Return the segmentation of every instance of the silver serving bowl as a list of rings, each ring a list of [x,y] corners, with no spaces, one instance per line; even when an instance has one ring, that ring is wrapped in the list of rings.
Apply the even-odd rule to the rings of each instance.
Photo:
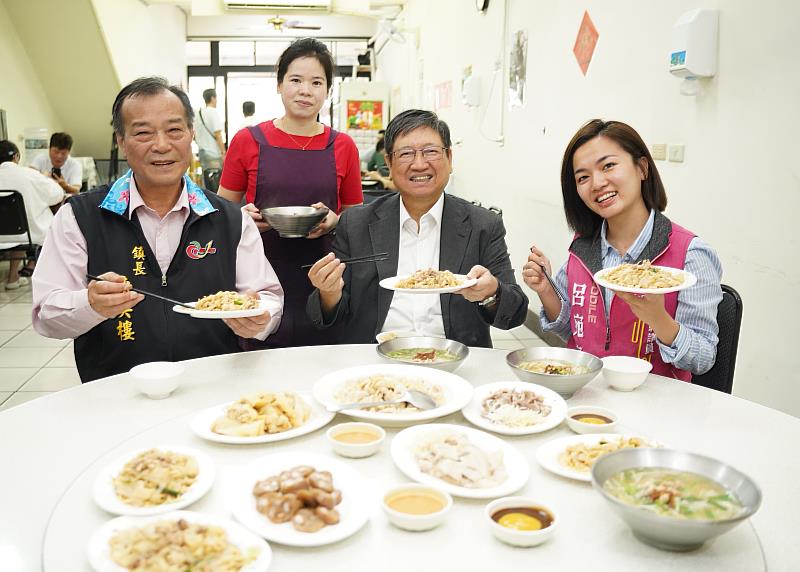
[[[376,348],[377,353],[384,359],[392,363],[419,365],[449,372],[453,372],[462,364],[469,354],[469,347],[457,341],[435,337],[415,336],[413,337],[400,337],[380,343]],[[418,362],[410,358],[406,359],[389,357],[389,353],[396,350],[409,348],[428,348],[445,350],[456,356],[456,360],[448,361]]]
[[[544,386],[555,391],[565,398],[570,397],[577,391],[597,376],[602,369],[603,365],[602,361],[593,355],[582,351],[567,348],[547,347],[532,347],[513,351],[507,355],[506,361],[518,379]],[[541,360],[547,359],[559,360],[574,365],[589,366],[589,372],[575,375],[563,375],[536,373],[519,367],[522,362]]]
[[[289,207],[277,207],[261,209],[261,214],[270,225],[273,228],[278,231],[280,236],[284,238],[299,238],[304,237],[318,224],[322,221],[329,212],[329,208],[318,208],[307,206],[291,206]]]
[[[688,452],[656,448],[627,449],[604,455],[595,462],[592,469],[592,481],[594,489],[602,495],[612,508],[627,524],[638,539],[657,548],[674,551],[686,551],[698,548],[705,542],[730,530],[754,514],[761,504],[762,495],[758,486],[746,475],[726,464],[712,458]],[[624,470],[644,467],[665,468],[695,473],[709,478],[733,493],[741,501],[744,511],[735,518],[719,521],[703,521],[689,520],[660,515],[646,509],[626,504],[611,495],[602,488],[606,480]]]

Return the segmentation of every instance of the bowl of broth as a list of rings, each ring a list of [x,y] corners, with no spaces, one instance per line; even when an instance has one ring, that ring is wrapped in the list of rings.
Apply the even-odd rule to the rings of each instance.
[[[391,523],[401,529],[418,532],[433,529],[441,524],[452,506],[452,497],[446,492],[440,489],[426,485],[416,484],[405,484],[392,487],[385,492],[382,502],[383,509]]]
[[[519,380],[541,385],[559,393],[563,398],[568,398],[596,377],[603,368],[603,362],[594,355],[576,349],[553,347],[530,347],[509,352],[505,361]]]
[[[326,437],[334,452],[342,456],[350,458],[361,458],[370,456],[376,453],[385,439],[386,433],[381,427],[370,423],[358,422],[349,422],[335,425],[326,431]]]
[[[554,533],[557,523],[556,517],[551,509],[534,499],[526,497],[516,496],[500,498],[488,504],[485,510],[485,515],[488,519],[491,530],[494,536],[503,542],[517,547],[532,547],[543,543]]]
[[[592,469],[593,488],[605,499],[614,512],[626,522],[638,540],[658,548],[673,551],[695,550],[709,540],[727,532],[754,514],[760,506],[762,497],[759,487],[747,475],[718,460],[698,454],[661,448],[624,449],[605,455],[595,462]]]
[[[454,371],[465,361],[469,354],[469,348],[462,343],[444,338],[421,336],[413,336],[409,337],[399,337],[380,343],[376,348],[377,353],[385,360],[392,363],[419,365],[450,372]]]
[[[606,408],[591,406],[576,406],[568,409],[566,418],[568,427],[578,434],[585,434],[608,433],[613,432],[616,427],[618,419],[617,415],[612,411]]]

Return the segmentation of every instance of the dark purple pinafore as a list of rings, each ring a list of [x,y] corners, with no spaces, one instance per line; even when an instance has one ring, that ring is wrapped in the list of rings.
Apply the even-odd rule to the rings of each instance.
[[[334,144],[338,132],[332,129],[325,148],[321,150],[306,150],[281,148],[270,145],[259,125],[248,128],[259,146],[259,160],[254,205],[260,209],[284,206],[307,206],[320,201],[332,209],[338,209],[338,191]],[[326,235],[312,240],[299,238],[289,239],[280,238],[277,231],[271,229],[261,235],[265,253],[276,273],[284,290],[285,296],[283,315],[279,329],[262,342],[252,339],[243,341],[245,349],[261,349],[334,343],[335,331],[316,329],[306,314],[306,301],[313,288],[307,274],[300,266],[313,263],[331,251],[332,236]]]

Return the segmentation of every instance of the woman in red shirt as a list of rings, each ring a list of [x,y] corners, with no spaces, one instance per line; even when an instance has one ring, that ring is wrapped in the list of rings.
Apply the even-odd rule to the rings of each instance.
[[[279,278],[285,293],[284,313],[279,329],[264,342],[247,340],[247,349],[333,343],[332,334],[317,330],[305,315],[306,300],[313,287],[300,265],[313,263],[329,252],[332,239],[330,233],[336,226],[341,211],[363,202],[358,151],[351,137],[317,122],[318,114],[327,97],[333,76],[333,59],[325,44],[311,38],[296,40],[283,52],[278,61],[277,85],[286,112],[282,117],[240,130],[234,137],[227,152],[218,195],[237,203],[246,195],[245,210],[252,216],[262,234],[264,250]],[[304,239],[283,239],[262,217],[259,211],[264,208],[299,205],[326,206],[331,210],[326,219]]]

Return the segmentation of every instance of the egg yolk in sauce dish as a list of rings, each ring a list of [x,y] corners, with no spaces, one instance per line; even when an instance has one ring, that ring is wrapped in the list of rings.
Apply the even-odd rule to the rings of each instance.
[[[534,531],[543,529],[549,527],[553,522],[553,517],[548,511],[540,507],[522,507],[518,508],[512,508],[502,509],[496,512],[492,515],[492,519],[502,526],[511,529],[523,531]]]
[[[364,429],[353,429],[343,431],[334,435],[333,438],[337,441],[350,444],[363,444],[370,443],[380,438],[378,434],[372,431]]]
[[[420,490],[411,490],[407,491],[401,491],[388,496],[385,500],[386,505],[391,509],[405,514],[418,515],[425,515],[437,513],[443,509],[446,504],[444,500],[441,496],[432,491]]]
[[[613,420],[609,418],[602,415],[590,413],[581,413],[572,415],[572,419],[584,423],[601,425],[602,424],[609,424],[613,422]]]

